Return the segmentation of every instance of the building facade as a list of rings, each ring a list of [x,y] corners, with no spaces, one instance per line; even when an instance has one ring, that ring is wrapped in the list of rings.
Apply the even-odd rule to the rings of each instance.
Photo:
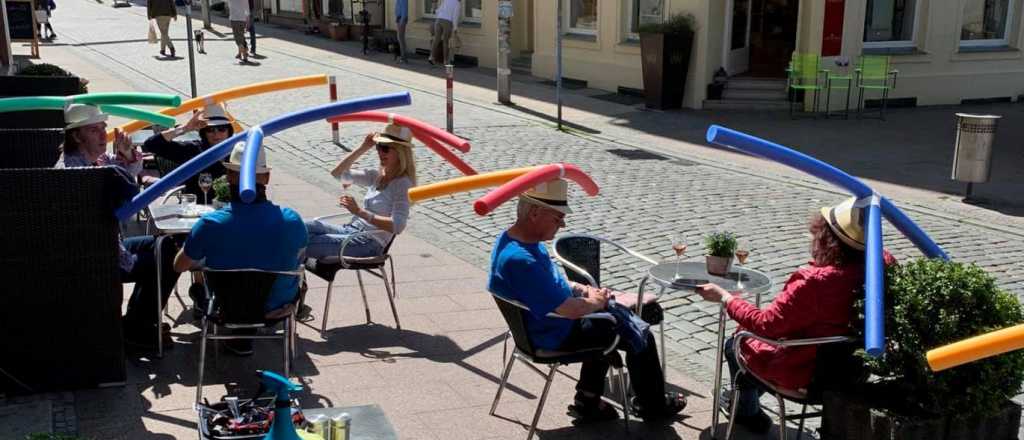
[[[684,107],[701,108],[705,105],[706,87],[720,67],[733,77],[783,78],[792,51],[822,54],[822,67],[842,72],[852,70],[861,55],[887,55],[898,72],[897,84],[890,98],[918,105],[955,104],[975,100],[1017,100],[1024,92],[1024,31],[1024,0],[514,0],[512,26],[513,57],[527,57],[533,75],[555,78],[557,1],[563,2],[563,77],[586,81],[590,87],[612,91],[643,88],[637,28],[644,23],[662,21],[674,14],[691,14],[697,25],[686,83]],[[462,0],[463,15],[459,28],[462,46],[457,53],[476,58],[482,67],[495,67],[497,48],[497,0]],[[408,40],[412,48],[429,49],[434,0],[409,0],[411,21],[408,28]],[[386,10],[393,11],[394,0],[386,0]],[[393,12],[387,19],[389,29],[394,27]]]

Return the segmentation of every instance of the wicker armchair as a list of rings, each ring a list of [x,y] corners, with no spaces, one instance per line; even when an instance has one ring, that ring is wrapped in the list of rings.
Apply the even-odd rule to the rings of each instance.
[[[59,157],[59,147],[64,140],[63,130],[58,128],[10,129],[0,128],[0,169],[27,168],[52,168]]]
[[[122,342],[121,317],[122,288],[118,263],[118,222],[111,212],[122,200],[108,200],[120,176],[109,167],[63,169],[0,169],[0,230],[0,278],[3,282],[0,318],[0,392],[20,393],[92,387],[124,382],[126,378]]]

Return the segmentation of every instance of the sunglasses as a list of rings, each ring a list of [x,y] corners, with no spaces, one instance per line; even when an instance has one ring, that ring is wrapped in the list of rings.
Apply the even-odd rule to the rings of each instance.
[[[388,144],[378,144],[380,143],[376,144],[376,148],[378,152],[382,152],[386,153],[388,152],[393,148]]]
[[[207,126],[206,129],[210,131],[220,131],[225,132],[229,131],[229,126],[225,125],[219,125],[217,126]]]

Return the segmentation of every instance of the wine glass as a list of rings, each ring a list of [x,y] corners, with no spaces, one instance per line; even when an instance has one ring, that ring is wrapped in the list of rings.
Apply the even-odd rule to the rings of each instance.
[[[741,247],[737,247],[735,254],[737,261],[737,266],[742,266],[746,261],[749,256],[749,251]],[[742,276],[743,277],[739,267],[737,267],[737,290],[743,290]]]
[[[679,269],[681,264],[680,260],[687,248],[687,244],[685,234],[681,232],[673,233],[671,244],[676,257],[675,274],[674,272],[673,281],[680,279]]]
[[[347,172],[341,174],[340,179],[339,179],[343,189],[343,196],[348,195],[348,188],[353,184],[353,180],[351,175]]]
[[[204,195],[204,205],[209,204],[208,197],[208,192],[211,188],[213,184],[213,179],[211,173],[200,173],[198,177],[198,184]]]

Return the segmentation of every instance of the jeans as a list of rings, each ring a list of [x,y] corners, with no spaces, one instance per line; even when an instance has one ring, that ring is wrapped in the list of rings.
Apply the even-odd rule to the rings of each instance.
[[[123,242],[126,250],[138,257],[130,272],[121,271],[122,281],[135,283],[133,292],[129,300],[127,311],[123,319],[125,337],[138,341],[156,343],[156,327],[158,320],[155,312],[157,267],[154,252],[156,244],[156,237],[148,236],[126,238]],[[166,307],[169,296],[180,275],[173,268],[173,262],[178,248],[172,238],[166,238],[162,241],[161,282],[160,294],[163,306]]]
[[[397,27],[397,37],[399,48],[399,58],[404,61],[408,60],[407,59],[406,48],[406,28],[408,21],[408,17],[401,17],[396,21]]]
[[[746,374],[741,374],[737,380],[736,373],[739,369],[734,346],[734,338],[726,339],[724,352],[730,371],[730,376],[735,382],[733,385],[739,390],[739,397],[736,411],[738,416],[753,416],[761,412],[759,400],[765,390],[758,384],[757,380],[752,378]]]
[[[451,21],[443,19],[437,19],[434,25],[434,31],[431,54],[430,56],[434,63],[444,65],[451,63],[450,52],[450,46],[449,41],[451,37],[453,26]]]
[[[309,239],[306,249],[306,257],[320,259],[327,257],[338,257],[341,250],[342,243],[353,234],[361,232],[360,228],[351,224],[337,225],[317,220],[305,221],[306,228],[309,234]],[[377,256],[383,254],[383,248],[379,242],[368,234],[364,234],[353,238],[344,249],[344,255],[350,257],[366,257]]]
[[[648,331],[646,335],[647,339],[647,348],[641,352],[631,355],[627,350],[626,361],[631,383],[639,404],[645,411],[655,412],[663,408],[666,402],[664,378],[653,334]],[[614,324],[604,320],[581,319],[576,321],[569,335],[559,348],[560,351],[574,351],[588,348],[607,347],[616,336]],[[598,396],[603,395],[605,379],[609,368],[609,364],[603,357],[582,362],[579,381],[576,387],[578,393],[591,393]],[[621,342],[618,348],[623,349]]]

